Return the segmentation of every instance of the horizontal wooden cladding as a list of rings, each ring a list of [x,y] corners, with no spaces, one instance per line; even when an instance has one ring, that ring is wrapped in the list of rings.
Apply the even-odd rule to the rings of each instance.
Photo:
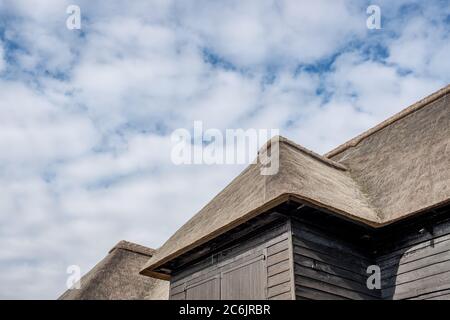
[[[270,277],[285,271],[289,271],[291,267],[290,262],[291,261],[287,259],[285,260],[284,260],[275,264],[268,266],[267,271],[268,276]]]
[[[432,254],[426,257],[404,264],[400,264],[396,267],[388,269],[382,269],[383,286],[394,285],[398,285],[414,280],[418,280],[425,277],[443,272],[450,271],[450,251],[446,251],[438,254]],[[390,280],[395,277],[395,282]]]
[[[411,298],[408,299],[413,300],[450,300],[450,289],[443,289],[445,290],[440,290],[425,294],[421,295]]]
[[[287,249],[287,247],[285,250],[278,252],[270,256],[267,256],[267,266],[270,267],[281,262],[285,261],[289,259],[289,253]]]
[[[379,255],[379,262],[382,263],[386,261],[394,259],[400,256],[405,257],[414,253],[415,250],[419,250],[424,247],[433,246],[441,242],[450,240],[450,222],[446,221],[435,226],[430,230],[426,230],[424,227],[419,230],[418,226],[414,228],[414,232],[409,231],[404,236],[404,238],[398,239],[387,239],[385,243],[381,244],[381,249]],[[414,246],[414,250],[410,249]]]
[[[429,257],[430,255],[430,248],[434,249],[433,250],[433,254],[437,254],[442,253],[447,251],[450,246],[450,235],[445,235],[445,236],[426,241],[412,247],[405,249],[393,256],[389,255],[390,257],[382,256],[378,259],[378,263],[383,269],[387,269],[392,267],[396,267],[399,263],[405,264]]]
[[[302,285],[298,284],[296,284],[296,299],[299,300],[349,300],[349,299],[329,292],[325,291],[321,288],[317,286],[315,287],[317,288],[310,287],[306,287]]]
[[[354,243],[352,243],[334,236],[326,232],[315,230],[308,226],[296,223],[294,225],[294,240],[298,243],[302,244],[302,243],[306,244],[306,247],[313,246],[316,248],[322,248],[326,252],[334,252],[334,254],[340,258],[349,259],[353,261],[357,261],[359,265],[368,265],[371,260],[368,257],[368,252]]]
[[[276,275],[269,277],[268,278],[267,287],[270,288],[279,284],[290,282],[290,272],[288,271],[284,271],[284,272],[276,274]]]
[[[279,242],[267,247],[267,256],[270,257],[280,252],[282,252],[287,249],[288,245],[287,240],[287,238]]]
[[[378,237],[379,247],[379,255],[387,258],[398,255],[402,255],[405,251],[405,250],[421,243],[445,236],[450,234],[450,218],[447,217],[436,222],[432,221],[428,221],[420,223],[406,225],[398,229],[390,230],[386,230],[383,234]],[[444,209],[441,214],[450,215],[450,209]]]
[[[450,300],[450,294],[446,294],[444,295],[440,295],[436,296],[426,299],[427,300]]]
[[[179,273],[172,283],[171,294],[172,299],[183,299],[186,291],[185,286],[216,273],[218,268],[225,272],[228,262],[239,263],[242,259],[246,261],[262,255],[266,280],[265,294],[268,299],[328,300],[371,299],[411,299],[450,300],[450,219],[445,215],[431,218],[423,223],[400,224],[394,228],[385,229],[367,233],[365,229],[357,232],[341,223],[338,229],[335,224],[326,223],[315,225],[296,217],[291,219],[292,239],[287,228],[279,227],[260,234],[256,237],[239,243],[202,262],[191,269]],[[366,285],[369,275],[366,268],[371,265],[377,265],[381,267],[382,290],[369,290]]]
[[[274,297],[278,296],[285,293],[290,293],[291,287],[291,282],[289,281],[287,282],[281,283],[268,288],[268,296],[270,299]],[[291,299],[291,298],[292,297],[288,298]]]
[[[290,258],[289,247],[289,239],[287,236],[286,238],[277,243],[267,247],[267,265],[266,263],[267,271],[267,298],[271,300],[281,299],[279,300],[292,299],[291,288],[293,281],[291,274],[292,263]]]
[[[450,288],[450,272],[443,272],[445,273],[438,274],[422,279],[410,282],[408,284],[400,285],[383,290],[383,298],[389,299],[391,298],[395,300],[405,299],[409,299],[430,293],[436,291],[446,290]]]
[[[390,299],[409,299],[413,298],[426,299],[428,294],[433,294],[430,298],[449,299],[448,294],[438,295],[433,295],[434,291],[441,291],[450,290],[450,235],[445,233],[445,229],[441,229],[441,235],[421,242],[413,241],[413,244],[403,249],[403,254],[398,253],[380,257],[380,265],[382,268],[382,278],[383,298]],[[450,225],[446,226],[450,229]]]
[[[323,297],[332,295],[340,298],[338,299],[361,300],[376,300],[377,297],[361,293],[356,291],[352,289],[345,288],[341,286],[335,285],[331,280],[330,282],[317,280],[317,277],[306,277],[296,274],[296,287],[299,286],[305,288],[314,289],[318,291],[328,293]],[[300,296],[302,295],[298,292],[296,294]],[[318,299],[321,300],[320,296]]]
[[[307,243],[294,239],[294,254],[309,258],[314,262],[322,262],[334,267],[338,268],[342,270],[361,277],[365,277],[368,264],[363,262],[344,253],[340,252],[331,252],[325,248],[322,248],[313,244],[315,243]]]
[[[378,293],[369,290],[365,285],[365,282],[360,282],[344,278],[338,274],[333,274],[310,268],[300,266],[295,264],[296,284],[306,287],[317,289],[345,298],[358,300],[373,299],[379,298]]]
[[[335,265],[330,264],[304,256],[300,254],[295,254],[295,268],[300,269],[298,270],[310,269],[314,270],[318,272],[322,272],[325,274],[334,276],[339,277],[345,280],[355,282],[355,285],[363,286],[363,284],[365,285],[367,279],[367,275],[363,275],[349,271],[345,269]]]
[[[287,292],[274,296],[270,297],[269,301],[270,300],[292,300],[292,297],[290,292],[291,291]]]
[[[296,297],[302,299],[335,300],[345,300],[349,299],[356,300],[379,299],[380,295],[379,290],[369,290],[366,285],[366,281],[369,276],[366,272],[368,266],[374,264],[374,261],[357,245],[339,237],[333,237],[325,231],[314,229],[307,225],[303,225],[295,222],[293,242]]]

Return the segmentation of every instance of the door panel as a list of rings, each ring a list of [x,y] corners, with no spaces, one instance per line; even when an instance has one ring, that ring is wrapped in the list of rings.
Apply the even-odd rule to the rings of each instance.
[[[186,300],[220,300],[220,278],[217,276],[191,285],[186,288]]]
[[[268,245],[272,244],[270,242],[262,246],[252,248],[249,250],[222,260],[202,270],[201,269],[189,277],[186,277],[184,282],[178,279],[171,293],[171,299],[203,300],[217,300],[221,299],[226,300],[234,299],[239,300],[264,300],[268,298],[267,288],[268,286],[267,265]],[[277,241],[280,242],[280,239],[274,239],[273,242]]]
[[[239,300],[249,300],[266,299],[266,270],[264,256],[260,256],[259,258],[249,261],[233,267],[226,271],[222,272],[221,277],[221,299],[226,300],[234,299]]]
[[[171,300],[186,300],[186,292],[184,291],[179,293],[173,294],[171,296]]]

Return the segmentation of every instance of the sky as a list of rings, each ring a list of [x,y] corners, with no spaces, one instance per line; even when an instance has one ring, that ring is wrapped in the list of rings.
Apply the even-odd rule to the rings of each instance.
[[[180,128],[191,130],[195,121],[202,121],[205,127],[220,129],[279,129],[280,134],[318,153],[325,153],[450,82],[450,5],[448,1],[319,1],[282,0],[174,1],[168,0],[98,1],[0,0],[0,299],[55,299],[66,290],[67,267],[76,264],[84,274],[104,257],[115,244],[122,239],[157,248],[240,172],[245,165],[175,165],[171,160],[171,133]],[[68,29],[66,8],[73,3],[81,8],[81,29]],[[367,29],[367,6],[377,4],[381,10],[381,29]]]

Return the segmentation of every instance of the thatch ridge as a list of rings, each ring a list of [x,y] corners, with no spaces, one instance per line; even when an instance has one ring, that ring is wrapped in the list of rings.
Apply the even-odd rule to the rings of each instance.
[[[146,247],[135,243],[123,240],[121,240],[107,253],[110,253],[117,249],[122,249],[137,253],[138,253],[149,256],[149,257],[153,256],[156,250],[151,248]]]
[[[356,146],[364,140],[374,134],[390,125],[415,112],[428,105],[434,101],[446,95],[450,92],[450,84],[441,89],[422,99],[389,118],[380,123],[374,127],[364,132],[356,137],[333,149],[323,156],[330,159],[348,149]]]
[[[274,138],[277,139],[293,147],[299,151],[316,159],[330,166],[341,170],[346,171],[349,169],[344,165],[331,159],[321,155],[296,143],[282,136],[278,136]],[[271,144],[274,140],[273,138],[272,140],[267,143],[266,146]],[[263,145],[262,150],[264,150],[265,146],[264,147]]]

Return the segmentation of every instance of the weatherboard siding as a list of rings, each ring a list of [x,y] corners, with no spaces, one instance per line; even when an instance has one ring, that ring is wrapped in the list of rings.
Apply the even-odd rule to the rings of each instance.
[[[267,294],[266,298],[270,300],[280,300],[278,299],[288,300],[293,299],[292,290],[291,290],[294,280],[292,276],[293,275],[292,268],[292,251],[290,245],[291,238],[289,236],[287,232],[284,237],[278,242],[267,247],[267,260],[266,264],[267,270]]]
[[[180,267],[172,278],[170,295],[171,299],[278,299],[319,300],[348,300],[409,299],[450,300],[450,211],[448,207],[434,210],[419,219],[413,219],[376,230],[359,226],[351,222],[328,218],[310,210],[292,215],[284,222],[272,225],[232,244],[192,264]],[[368,290],[366,283],[369,276],[366,269],[371,265],[378,265],[381,270],[381,290]]]
[[[331,234],[327,230],[323,230],[300,221],[293,220],[292,227],[293,235],[295,286],[296,299],[329,300],[355,300],[380,299],[380,290],[369,290],[366,285],[368,275],[366,271],[368,266],[374,263],[365,250],[357,246],[357,242],[352,242]]]
[[[433,222],[429,224],[419,225],[396,232],[390,237],[386,238],[383,245],[384,249],[379,256],[378,261],[382,271],[382,294],[384,299],[392,299],[396,300],[403,299],[433,299],[450,300],[450,219],[446,219],[438,222]]]

